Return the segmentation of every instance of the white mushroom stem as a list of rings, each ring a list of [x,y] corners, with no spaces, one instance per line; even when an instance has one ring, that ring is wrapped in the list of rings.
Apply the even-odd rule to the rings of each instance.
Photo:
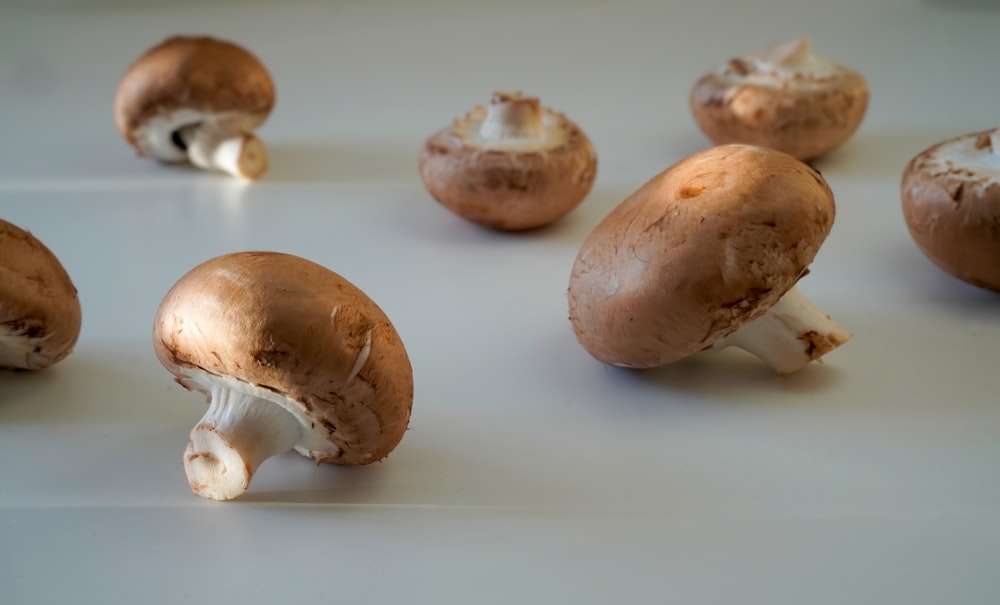
[[[989,138],[990,154],[997,154],[1000,149],[1000,128],[992,130],[989,134]]]
[[[811,55],[811,47],[809,38],[804,37],[777,44],[759,52],[755,58],[761,62],[786,67],[790,67],[808,60]]]
[[[545,128],[542,122],[542,109],[538,98],[532,97],[525,97],[518,93],[511,94],[497,93],[493,98],[487,110],[487,114],[480,126],[479,137],[484,141],[493,141],[506,139],[543,138],[545,134]]]
[[[849,340],[852,334],[837,323],[793,287],[767,312],[716,343],[712,348],[716,350],[731,346],[741,348],[760,358],[779,374],[788,374],[801,368]]]
[[[188,446],[184,454],[184,466],[192,491],[201,496],[217,500],[233,499],[246,491],[254,474],[261,463],[271,456],[289,451],[297,444],[302,435],[302,425],[289,411],[271,401],[235,389],[219,386],[212,388],[209,409],[191,432]]]
[[[23,329],[17,330],[12,329],[8,326],[0,325],[0,368],[40,369],[46,367],[52,363],[50,356],[46,354],[44,344],[51,336],[51,332],[41,336],[30,336],[30,329],[35,328],[44,333],[44,324],[38,320],[25,320]]]
[[[188,159],[196,166],[209,170],[219,170],[244,179],[253,180],[259,177],[267,168],[267,156],[266,149],[262,141],[254,135],[240,131],[234,131],[210,123],[206,123],[181,134],[187,146]]]

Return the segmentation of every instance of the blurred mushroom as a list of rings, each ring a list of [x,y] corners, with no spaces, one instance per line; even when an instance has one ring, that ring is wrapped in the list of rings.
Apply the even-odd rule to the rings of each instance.
[[[315,461],[351,465],[369,464],[387,456],[401,440],[408,423],[413,393],[411,366],[403,344],[388,318],[370,298],[342,277],[317,264],[295,256],[269,252],[248,252],[221,256],[201,264],[180,279],[165,296],[154,322],[154,349],[161,362],[185,388],[206,394],[210,407],[192,431],[183,461],[191,489],[198,495],[218,500],[233,499],[246,491],[258,466],[267,458],[293,449]]]
[[[4,220],[0,220],[0,368],[34,370],[43,369],[65,358],[75,346],[81,327],[81,308],[76,289],[66,271],[54,254],[30,233]]]
[[[730,60],[727,65],[705,75],[698,80],[690,95],[691,109],[701,130],[714,144],[745,143],[774,148],[788,153],[802,160],[812,159],[827,153],[847,140],[859,126],[866,111],[869,93],[867,83],[860,74],[833,61],[813,54],[807,38],[801,38],[771,47],[761,52]]]
[[[267,168],[266,148],[252,132],[266,120],[274,104],[275,90],[270,75],[258,59],[244,49],[232,43],[211,38],[178,36],[170,38],[146,52],[128,69],[117,89],[114,106],[116,124],[125,138],[141,156],[150,156],[164,162],[190,162],[206,170],[220,170],[245,179],[257,179]]]
[[[639,368],[662,366],[703,350],[735,346],[748,350],[781,374],[793,372],[845,342],[852,336],[795,289],[833,224],[835,208],[832,193],[820,174],[783,152],[747,145],[725,145],[696,154],[665,170],[626,199],[601,222],[585,241],[574,264],[569,285],[570,318],[580,344],[597,359],[608,364]]]
[[[541,106],[537,98],[524,96],[520,93],[495,93],[488,108],[478,106],[462,119],[437,132],[426,141],[419,156],[419,170],[426,188],[437,201],[464,219],[488,227],[505,230],[520,230],[538,227],[554,222],[575,208],[591,190],[596,174],[596,156],[590,141],[579,127],[563,115]]]
[[[901,186],[902,206],[906,223],[914,241],[927,257],[946,272],[973,285],[1000,292],[1000,129],[961,136],[936,144],[913,158],[904,169]]]

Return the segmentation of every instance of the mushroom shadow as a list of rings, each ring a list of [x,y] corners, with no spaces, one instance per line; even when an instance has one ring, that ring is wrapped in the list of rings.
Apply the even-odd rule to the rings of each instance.
[[[522,242],[543,242],[564,243],[578,246],[607,214],[632,192],[616,188],[595,187],[579,205],[566,215],[553,223],[532,229],[509,231],[488,228],[463,219],[449,211],[433,199],[421,186],[419,195],[405,205],[401,211],[395,210],[387,224],[413,238],[415,234],[423,239],[430,238],[437,242],[449,242],[462,245],[518,245]]]
[[[732,347],[716,352],[699,352],[676,362],[655,368],[637,369],[618,367],[599,362],[584,351],[575,340],[568,324],[565,330],[554,331],[548,341],[547,368],[569,384],[587,384],[588,400],[606,413],[617,416],[627,412],[640,416],[686,414],[699,409],[709,410],[721,407],[771,405],[776,401],[798,400],[797,395],[811,395],[834,390],[848,378],[841,364],[820,361],[811,363],[791,374],[779,375],[763,362],[749,353]]]
[[[562,218],[550,224],[533,229],[509,232],[492,230],[492,232],[512,239],[558,241],[581,243],[601,220],[626,198],[631,192],[615,188],[595,187],[579,205]]]
[[[256,473],[248,491],[241,495],[236,501],[246,503],[269,504],[327,504],[358,505],[372,502],[385,484],[390,471],[381,463],[359,467],[351,467],[328,464],[322,465],[314,464],[292,451],[265,462]],[[286,470],[292,470],[292,465],[299,466],[299,470],[292,472],[275,472],[276,461],[284,464]],[[286,487],[278,488],[271,476],[279,476]]]
[[[892,276],[909,291],[908,296],[931,302],[942,307],[971,311],[992,311],[1000,313],[1000,292],[990,290],[972,285],[948,273],[936,265],[922,253],[914,243],[907,241],[908,245],[896,247],[887,261],[893,266]]]
[[[13,417],[18,415],[17,409],[23,405],[27,398],[46,394],[58,389],[65,380],[61,366],[57,364],[52,367],[36,371],[4,369],[0,371],[0,424]]]
[[[939,142],[965,133],[945,130],[930,132],[894,131],[865,131],[863,127],[845,143],[827,154],[808,163],[822,173],[877,176],[892,175],[900,178],[904,168],[911,159],[924,150]]]
[[[568,486],[556,485],[549,481],[533,480],[527,472],[519,473],[509,468],[500,468],[487,451],[479,454],[457,443],[448,447],[439,439],[433,447],[427,447],[410,435],[410,442],[405,441],[384,461],[361,467],[306,464],[301,460],[292,460],[297,454],[291,453],[278,458],[289,465],[281,469],[261,467],[249,490],[238,498],[238,502],[257,504],[286,504],[333,505],[355,507],[523,507],[535,505],[550,505],[554,502],[573,502],[576,496]]]
[[[268,149],[269,163],[268,171],[261,177],[261,182],[290,183],[321,183],[391,181],[407,180],[419,183],[417,160],[419,146],[412,149],[397,146],[360,143],[347,145],[297,144],[269,143]]]
[[[162,423],[166,432],[171,422],[176,422],[186,434],[193,414],[196,419],[203,411],[194,406],[177,405],[176,396],[178,387],[162,369],[149,352],[148,359],[125,348],[96,349],[92,348],[79,348],[69,356],[48,369],[32,372],[5,372],[0,381],[0,424],[61,424],[131,421]]]
[[[611,379],[628,383],[639,383],[705,397],[732,404],[746,404],[756,399],[753,395],[778,392],[785,393],[811,393],[832,389],[843,381],[844,375],[835,365],[819,362],[811,363],[791,374],[779,375],[760,360],[740,350],[727,349],[719,352],[701,352],[669,365],[643,370],[616,368],[611,374]]]

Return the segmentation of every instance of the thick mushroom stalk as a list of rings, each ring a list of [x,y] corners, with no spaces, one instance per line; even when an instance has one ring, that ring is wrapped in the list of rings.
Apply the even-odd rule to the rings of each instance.
[[[267,118],[275,103],[275,86],[265,66],[249,51],[233,43],[208,37],[175,36],[148,50],[126,71],[116,91],[114,109],[116,124],[126,140],[139,154],[169,163],[188,161],[202,169],[224,172],[243,179],[255,180],[266,171],[268,164],[264,145],[253,133]]]
[[[206,395],[210,408],[193,430],[183,461],[192,490],[200,496],[227,501],[245,492],[260,464],[271,456],[292,450],[319,463],[366,465],[383,459],[398,445],[407,428],[413,396],[412,370],[400,337],[385,314],[367,295],[335,272],[300,257],[272,252],[248,252],[223,255],[193,268],[168,291],[154,318],[153,344],[158,358],[183,387]]]
[[[255,180],[265,172],[268,166],[266,148],[259,138],[249,133],[212,124],[205,124],[190,128],[182,129],[179,134],[186,147],[188,157],[192,164],[207,170],[218,170],[246,180]]]
[[[195,494],[220,501],[230,500],[243,494],[248,488],[254,474],[262,462],[272,456],[292,450],[302,437],[302,426],[292,413],[271,401],[259,398],[252,393],[225,386],[214,386],[211,391],[211,400],[208,410],[192,431],[184,455],[184,467],[190,486]]]
[[[585,240],[574,264],[568,291],[570,319],[580,345],[603,363],[635,368],[651,368],[678,361],[701,351],[736,346],[749,350],[781,374],[795,371],[847,341],[851,336],[793,288],[803,277],[832,226],[836,211],[832,191],[819,173],[786,153],[757,146],[725,145],[697,153],[663,171],[619,204]]]
[[[545,128],[542,121],[542,109],[538,97],[525,97],[520,92],[511,94],[503,93],[495,93],[492,99],[485,118],[480,125],[479,134],[480,139],[487,142],[508,139],[539,139],[545,137]]]
[[[796,371],[813,361],[821,361],[821,357],[849,340],[853,334],[834,321],[818,307],[804,296],[797,288],[793,287],[782,296],[765,314],[746,324],[713,345],[712,350],[718,350],[731,346],[743,349],[758,357],[779,374],[788,374]]]

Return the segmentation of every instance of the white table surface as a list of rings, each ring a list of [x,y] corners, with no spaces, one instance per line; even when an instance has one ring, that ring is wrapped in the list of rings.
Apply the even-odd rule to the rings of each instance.
[[[636,0],[469,2],[147,2],[19,0],[0,6],[0,216],[32,231],[60,257],[79,289],[85,321],[75,353],[45,373],[0,373],[0,602],[5,603],[650,603],[995,603],[1000,597],[1000,365],[1000,297],[945,276],[916,250],[901,219],[898,182],[905,161],[939,139],[997,126],[998,7],[990,3],[905,0],[659,2]],[[729,58],[799,34],[811,36],[815,49],[863,72],[873,90],[868,116],[856,136],[818,164],[838,198],[837,223],[800,288],[856,336],[820,364],[781,379],[740,351],[701,355],[660,370],[639,372],[603,367],[578,347],[567,319],[565,285],[581,240],[611,208],[658,171],[707,145],[687,111],[687,93],[699,74]],[[180,462],[188,431],[204,410],[203,398],[179,388],[153,357],[150,336],[153,314],[163,294],[186,270],[215,255],[247,249],[281,250],[310,258],[346,276],[379,303],[397,326],[412,359],[416,388],[410,431],[387,461],[365,468],[318,467],[292,453],[267,461],[239,501],[220,504],[191,495]],[[226,177],[140,161],[121,140],[111,118],[111,95],[125,67],[147,47],[174,33],[210,33],[250,47],[269,67],[278,83],[279,104],[260,134],[270,147],[272,169],[260,182],[244,187]],[[453,216],[427,196],[417,175],[416,153],[426,137],[497,90],[522,89],[568,115],[588,132],[599,154],[598,182],[582,206],[553,227],[520,235],[485,231]]]

